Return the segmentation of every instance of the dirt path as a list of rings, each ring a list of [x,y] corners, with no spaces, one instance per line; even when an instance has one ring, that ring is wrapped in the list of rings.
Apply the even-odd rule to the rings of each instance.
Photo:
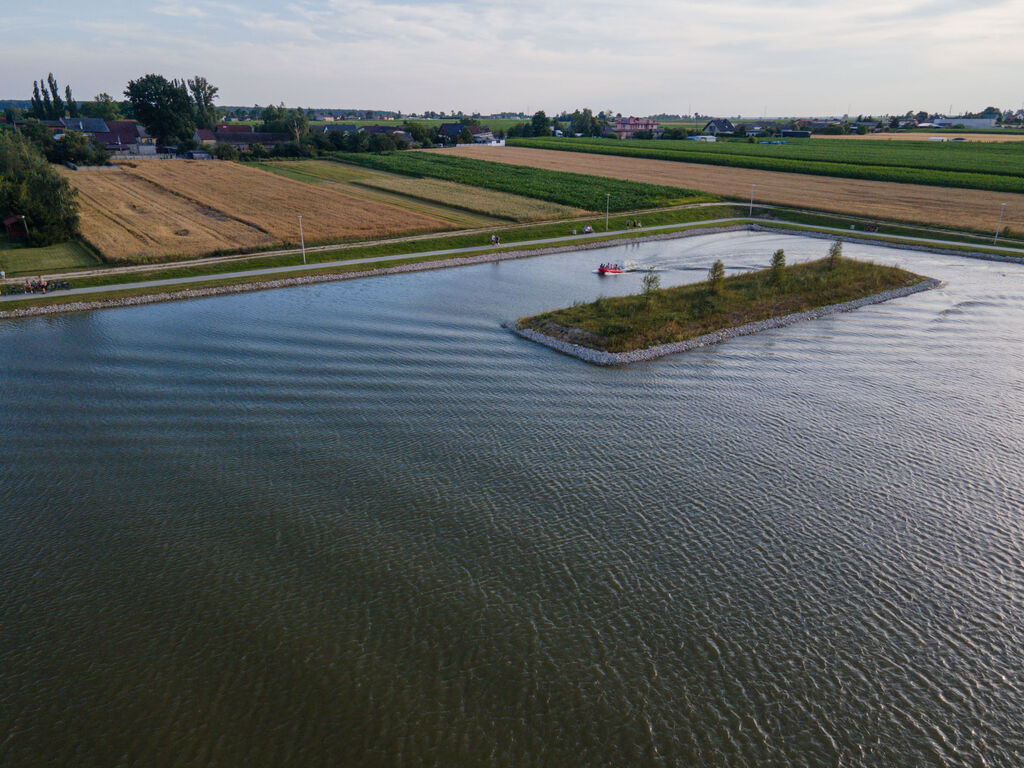
[[[883,219],[942,225],[964,229],[995,232],[1002,204],[1006,203],[1003,225],[1008,226],[1016,233],[1024,233],[1024,195],[917,185],[847,179],[595,154],[505,146],[462,145],[453,148],[435,151],[497,162],[695,189],[742,200],[750,199],[752,184],[754,201]]]

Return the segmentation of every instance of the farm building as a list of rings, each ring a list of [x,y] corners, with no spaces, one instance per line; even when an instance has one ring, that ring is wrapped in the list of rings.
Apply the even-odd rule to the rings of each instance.
[[[217,138],[214,132],[208,129],[195,129],[193,136],[194,140],[201,145],[206,146],[214,146],[217,142]]]
[[[215,135],[218,143],[230,144],[240,149],[247,149],[250,145],[259,144],[268,148],[291,141],[294,137],[290,133],[267,132],[224,130],[218,130]]]
[[[70,118],[62,117],[59,121],[63,129],[79,132],[90,136],[109,133],[109,129],[105,121],[99,118]]]
[[[23,216],[11,216],[3,221],[7,237],[12,242],[19,242],[26,238],[27,232]]]
[[[730,136],[735,134],[736,129],[733,123],[727,119],[711,119],[704,127],[701,132],[708,135],[719,136],[719,135]]]
[[[786,138],[811,138],[811,131],[807,130],[783,129],[780,133],[781,137]]]
[[[660,138],[663,132],[658,123],[652,120],[644,118],[631,117],[617,120],[611,130],[619,139],[625,139],[633,137],[637,132],[644,131],[650,131],[654,138]]]
[[[134,120],[117,120],[115,121],[107,121],[108,134],[101,138],[104,142],[107,149],[116,153],[125,153],[135,155],[156,155],[155,140],[149,136],[144,127]]]
[[[491,130],[485,126],[470,125],[465,123],[448,123],[442,124],[438,130],[439,134],[446,137],[452,141],[457,141],[463,129],[468,129],[473,138],[473,143],[489,143],[495,139]]]
[[[994,128],[996,124],[996,117],[984,118],[950,117],[951,118],[935,118],[932,122],[942,127],[950,127],[959,126],[970,129],[987,129]]]

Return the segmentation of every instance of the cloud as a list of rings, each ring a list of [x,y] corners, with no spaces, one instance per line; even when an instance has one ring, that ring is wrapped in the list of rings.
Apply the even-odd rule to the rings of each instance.
[[[158,5],[151,8],[152,12],[156,14],[177,18],[183,18],[200,19],[207,18],[209,15],[206,11],[198,7],[192,6],[188,6],[177,3],[165,3],[167,4]]]
[[[55,45],[49,29],[25,17],[8,25],[9,41],[0,52],[0,84],[12,95],[23,93],[26,72],[42,68],[74,72],[76,92],[119,91],[130,77],[152,70],[172,77],[202,73],[221,88],[222,103],[276,103],[406,109],[559,109],[585,105],[637,113],[699,111],[723,114],[873,112],[947,108],[950,101],[975,108],[1020,99],[1014,74],[1024,65],[1024,0],[904,0],[866,0],[843,4],[818,0],[705,0],[667,5],[659,0],[581,0],[577,2],[470,0],[286,0],[286,6],[266,0],[202,2],[168,0],[126,26],[119,14],[94,8],[86,12],[68,2],[66,39]]]

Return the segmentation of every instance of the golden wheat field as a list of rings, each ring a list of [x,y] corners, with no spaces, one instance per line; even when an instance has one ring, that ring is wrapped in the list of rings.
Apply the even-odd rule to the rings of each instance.
[[[417,231],[430,231],[445,228],[446,223],[431,217],[348,195],[336,190],[317,187],[236,163],[209,161],[170,160],[142,163],[126,168],[127,172],[166,188],[177,194],[268,232],[273,238],[285,241],[298,241],[297,217],[301,214],[305,239],[314,242],[343,238],[372,238]]]
[[[60,169],[77,190],[81,209],[81,231],[83,238],[107,259],[113,261],[157,261],[178,257],[197,257],[218,251],[271,245],[273,240],[267,233],[241,222],[218,214],[137,177],[116,169],[82,169],[74,172]]]
[[[994,232],[998,223],[1002,203],[1007,203],[1002,223],[1016,233],[1024,232],[1024,195],[886,182],[867,181],[656,160],[517,147],[461,145],[454,148],[436,151],[498,162],[689,188],[742,200],[749,199],[752,184],[754,201],[884,219],[907,221]]]
[[[351,196],[330,188],[316,187],[238,164],[218,161],[156,160],[122,164],[119,169],[85,170],[64,173],[79,192],[83,236],[110,261],[149,261],[271,246],[299,244],[298,218],[301,214],[306,244],[376,238],[416,232],[428,232],[451,228],[451,224],[434,217]]]
[[[559,204],[437,179],[402,177],[386,174],[378,174],[358,180],[357,184],[400,193],[414,197],[443,203],[447,205],[518,222],[527,222],[583,216],[588,211]]]

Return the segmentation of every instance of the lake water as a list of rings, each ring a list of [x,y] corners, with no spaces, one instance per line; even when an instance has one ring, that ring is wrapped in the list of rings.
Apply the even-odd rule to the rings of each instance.
[[[193,301],[0,323],[0,764],[7,766],[1019,766],[1024,756],[1024,266],[847,245],[846,254],[901,265],[948,282],[939,290],[629,368],[599,369],[518,338],[498,327],[502,320],[640,287],[640,274],[600,278],[591,272],[600,261],[632,259],[660,266],[663,285],[700,280],[717,257],[733,270],[765,265],[780,246],[792,261],[824,256],[828,242],[779,235],[740,233]]]

